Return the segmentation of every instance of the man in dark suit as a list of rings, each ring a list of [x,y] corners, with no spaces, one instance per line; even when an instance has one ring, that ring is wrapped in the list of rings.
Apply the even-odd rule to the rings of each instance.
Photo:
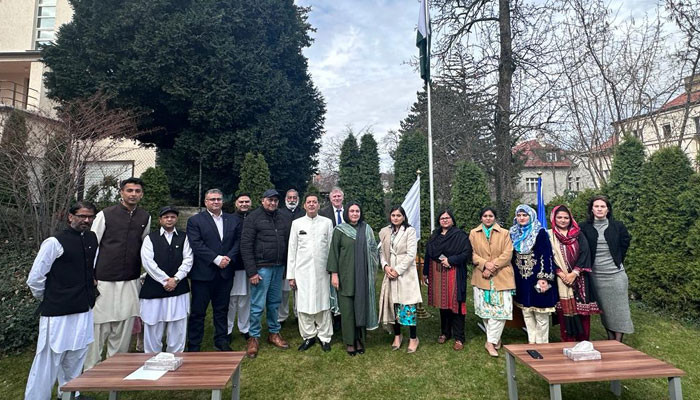
[[[240,231],[242,227],[241,221],[230,214],[222,213],[223,195],[219,189],[209,189],[205,195],[206,210],[191,217],[187,223],[187,234],[194,257],[194,263],[189,275],[191,282],[191,312],[188,324],[188,351],[195,352],[200,350],[204,329],[204,320],[210,300],[213,311],[213,322],[215,330],[214,339],[215,347],[221,351],[231,351],[227,334],[229,297],[232,288],[234,272],[232,260],[236,260],[239,252]]]
[[[319,211],[319,215],[326,217],[332,220],[334,227],[340,223],[344,222],[343,217],[344,207],[343,209],[344,194],[342,190],[338,187],[334,187],[331,191],[329,196],[331,203],[331,205],[325,207]]]

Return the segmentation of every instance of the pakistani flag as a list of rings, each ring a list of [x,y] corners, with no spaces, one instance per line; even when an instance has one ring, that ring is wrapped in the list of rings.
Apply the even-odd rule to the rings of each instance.
[[[419,49],[419,55],[420,71],[421,77],[427,85],[430,80],[430,43],[431,37],[429,17],[426,1],[428,0],[421,0],[421,5],[419,13],[418,30],[417,34],[416,45]]]

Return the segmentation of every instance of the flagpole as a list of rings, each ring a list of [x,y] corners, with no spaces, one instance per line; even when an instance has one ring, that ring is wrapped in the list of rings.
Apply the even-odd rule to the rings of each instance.
[[[427,98],[428,122],[428,143],[429,181],[430,213],[430,230],[431,234],[435,227],[434,193],[433,151],[432,140],[432,129],[431,106],[431,94],[430,77],[426,80]],[[430,60],[430,48],[432,32],[429,31],[430,33],[427,39],[427,49],[426,60],[429,66]],[[425,3],[426,28],[430,30],[429,12],[428,1],[426,0]]]

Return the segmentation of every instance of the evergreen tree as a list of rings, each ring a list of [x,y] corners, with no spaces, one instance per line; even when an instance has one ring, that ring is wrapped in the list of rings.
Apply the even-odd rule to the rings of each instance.
[[[396,150],[394,166],[394,179],[392,191],[392,203],[396,205],[402,204],[408,192],[416,180],[416,171],[421,170],[420,193],[420,198],[421,226],[422,234],[429,234],[430,228],[430,212],[428,155],[427,136],[416,130],[412,130],[401,135],[400,141]]]
[[[264,191],[274,187],[270,180],[270,173],[267,162],[262,154],[254,154],[250,152],[246,154],[241,170],[240,183],[236,194],[245,193],[250,194],[252,206],[252,209],[256,208],[260,203]]]
[[[631,230],[635,221],[634,216],[638,209],[640,194],[640,185],[642,172],[642,168],[644,161],[644,145],[637,139],[630,135],[626,135],[623,140],[616,148],[613,157],[611,173],[610,178],[606,186],[605,190],[614,208],[615,218],[623,222]]]
[[[148,211],[151,216],[152,222],[152,229],[157,229],[159,225],[158,221],[160,209],[170,203],[170,189],[168,183],[167,177],[163,169],[159,167],[151,167],[142,173],[140,177],[144,183],[144,195],[140,204],[144,209]]]
[[[114,96],[110,106],[145,111],[149,117],[142,120],[143,128],[155,128],[139,139],[157,145],[160,164],[167,174],[173,196],[194,202],[197,196],[198,174],[201,162],[204,187],[220,187],[229,194],[238,186],[242,161],[247,151],[265,155],[275,183],[281,186],[293,186],[303,190],[317,163],[314,157],[319,150],[325,110],[324,99],[312,83],[303,49],[311,44],[308,9],[294,4],[294,0],[220,1],[124,0],[116,2],[93,0],[69,0],[74,11],[72,21],[58,29],[56,44],[42,49],[42,57],[47,66],[46,81],[50,96],[55,99],[67,100],[89,96],[100,89]]]
[[[697,285],[698,270],[692,262],[688,248],[688,229],[693,222],[681,203],[682,195],[689,190],[693,172],[688,158],[680,148],[675,146],[661,149],[655,152],[642,167],[640,206],[634,215],[637,222],[632,229],[632,244],[625,265],[629,275],[631,291],[648,305],[687,315],[687,301],[694,296],[700,295]]]
[[[354,133],[350,130],[346,139],[344,140],[339,157],[339,177],[338,184],[344,193],[345,201],[357,200],[361,193],[363,182],[362,178],[358,173],[359,167],[360,151]]]
[[[360,191],[358,200],[363,207],[365,221],[376,231],[381,227],[386,226],[386,218],[384,210],[384,193],[380,175],[378,148],[377,143],[372,134],[368,132],[361,137],[358,161],[357,172],[363,183],[360,187]]]
[[[463,227],[468,230],[477,225],[480,220],[479,212],[484,206],[492,205],[487,186],[486,175],[474,162],[462,161],[457,164],[457,168],[453,179],[451,191],[452,195],[451,207],[457,221],[458,226]]]

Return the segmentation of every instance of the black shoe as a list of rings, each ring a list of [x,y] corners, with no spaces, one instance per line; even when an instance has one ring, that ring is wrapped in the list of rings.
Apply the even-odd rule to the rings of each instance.
[[[312,347],[316,342],[316,338],[315,337],[308,339],[304,340],[302,344],[299,346],[298,350],[301,351],[305,351]]]
[[[330,342],[324,343],[325,342],[321,342],[321,347],[324,352],[330,352],[331,350],[331,346]]]
[[[95,398],[90,396],[82,395],[82,394],[80,395],[75,397],[75,400],[95,400]],[[63,398],[61,397],[57,397],[57,400],[61,400]]]
[[[245,341],[247,341],[250,337],[249,333],[247,332],[245,333],[242,334],[242,335]]]
[[[229,344],[224,342],[223,342],[216,345],[215,344],[215,348],[219,351],[224,351],[228,352],[233,351]]]

